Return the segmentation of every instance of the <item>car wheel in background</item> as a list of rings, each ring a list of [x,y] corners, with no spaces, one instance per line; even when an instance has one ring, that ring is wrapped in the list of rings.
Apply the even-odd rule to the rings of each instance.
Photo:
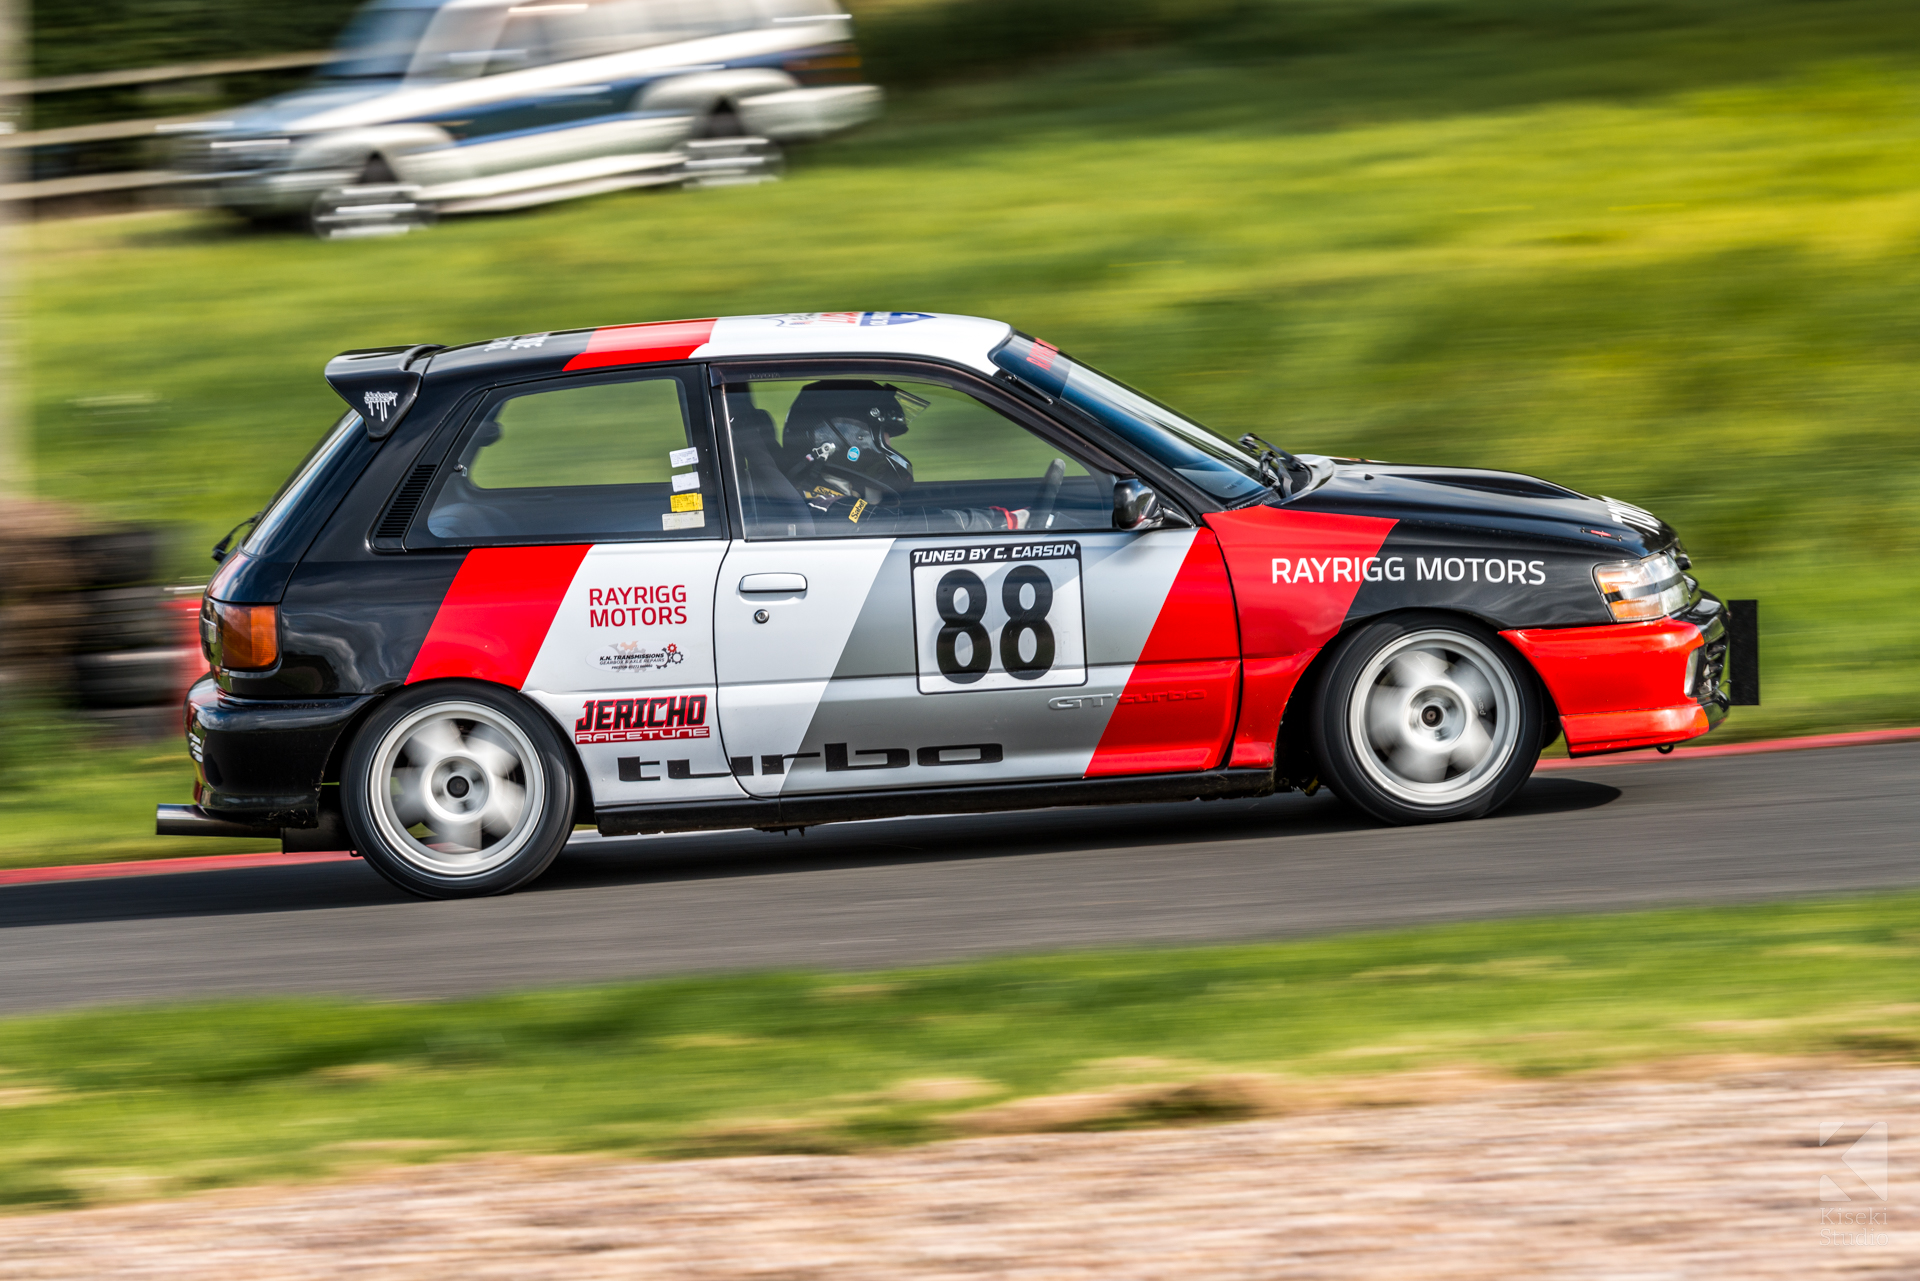
[[[1377,819],[1400,824],[1480,817],[1506,803],[1528,779],[1539,756],[1544,702],[1531,669],[1492,631],[1470,620],[1444,614],[1411,614],[1362,626],[1342,640],[1314,696],[1311,736],[1322,779],[1338,796]]]
[[[385,703],[356,733],[341,777],[342,806],[349,831],[366,862],[403,890],[428,898],[471,897],[509,892],[542,874],[565,845],[573,825],[575,790],[570,751],[550,719],[513,693],[479,682],[449,681],[407,690]]]
[[[732,138],[744,136],[746,131],[736,110],[731,102],[721,102],[704,118],[696,132],[699,138]]]

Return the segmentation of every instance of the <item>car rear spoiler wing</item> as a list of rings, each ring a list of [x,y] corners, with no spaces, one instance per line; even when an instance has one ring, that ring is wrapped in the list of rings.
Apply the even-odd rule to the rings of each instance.
[[[370,439],[383,439],[392,432],[414,402],[422,381],[422,372],[410,367],[416,359],[443,349],[441,344],[420,344],[416,346],[353,350],[341,353],[328,362],[324,375],[331,388],[364,420]]]

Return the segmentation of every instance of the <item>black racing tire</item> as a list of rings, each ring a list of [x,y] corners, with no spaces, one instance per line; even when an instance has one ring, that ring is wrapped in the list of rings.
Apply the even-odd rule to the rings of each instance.
[[[1444,613],[1422,612],[1395,616],[1358,627],[1341,640],[1312,698],[1310,736],[1321,779],[1343,800],[1384,823],[1413,824],[1483,817],[1507,803],[1527,781],[1540,755],[1545,700],[1534,672],[1496,633],[1474,620]]]
[[[481,682],[450,679],[407,689],[382,704],[356,732],[342,770],[341,799],[347,829],[365,861],[395,886],[424,898],[444,899],[509,893],[543,874],[564,847],[572,829],[577,794],[571,750],[552,719],[517,693]]]
[[[697,137],[711,139],[740,137],[745,136],[746,130],[734,105],[729,102],[721,102],[702,120],[697,131]]]

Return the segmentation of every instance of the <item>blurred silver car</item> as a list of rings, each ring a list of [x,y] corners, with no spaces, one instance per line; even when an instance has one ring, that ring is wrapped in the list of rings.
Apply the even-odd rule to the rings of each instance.
[[[752,137],[777,143],[817,138],[868,120],[880,110],[881,90],[861,82],[849,17],[833,0],[581,0],[569,3],[512,3],[508,0],[375,0],[357,13],[314,85],[194,127],[176,158],[198,200],[259,220],[322,214],[356,189],[444,213],[507,209],[623,188],[688,179],[690,145],[701,139]],[[762,163],[747,147],[719,144],[721,166]]]

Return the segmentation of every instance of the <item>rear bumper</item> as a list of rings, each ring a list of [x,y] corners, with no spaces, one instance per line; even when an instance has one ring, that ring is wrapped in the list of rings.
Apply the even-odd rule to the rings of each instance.
[[[247,828],[248,832],[200,832],[207,835],[258,835],[282,829],[315,829],[322,825],[325,772],[337,742],[376,696],[294,701],[243,699],[224,693],[208,676],[191,687],[186,700],[186,736],[196,768],[195,800],[198,810],[210,820]],[[175,814],[176,830],[161,834],[184,834],[186,818]]]
[[[1723,721],[1730,703],[1726,683],[1729,636],[1722,601],[1704,592],[1697,603],[1681,614],[1655,622],[1568,628],[1518,630],[1501,633],[1529,660],[1555,701],[1571,755],[1581,756],[1677,743],[1705,734]]]

